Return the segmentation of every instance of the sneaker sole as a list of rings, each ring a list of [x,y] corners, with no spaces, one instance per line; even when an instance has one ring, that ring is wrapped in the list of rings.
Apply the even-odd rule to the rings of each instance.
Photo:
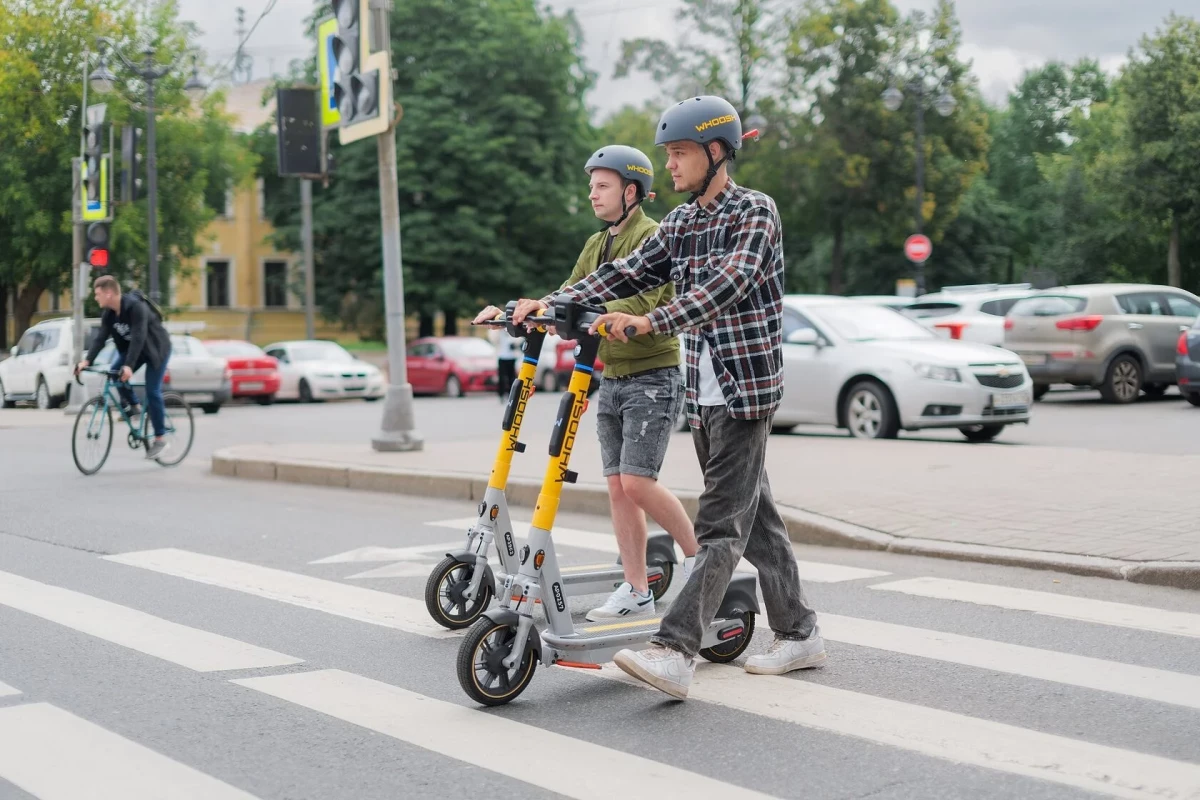
[[[636,619],[640,617],[653,616],[656,610],[631,612],[625,615],[601,613],[599,609],[594,609],[585,616],[586,621],[592,622],[616,620],[623,620]]]
[[[687,687],[682,687],[677,684],[662,679],[641,667],[639,663],[631,657],[619,653],[614,658],[614,663],[623,671],[633,677],[679,700],[686,700],[688,692]]]
[[[782,666],[776,667],[760,667],[747,662],[744,667],[745,671],[752,674],[775,675],[781,675],[796,670],[813,668],[819,666],[827,660],[827,655],[824,651],[819,654],[794,660]]]

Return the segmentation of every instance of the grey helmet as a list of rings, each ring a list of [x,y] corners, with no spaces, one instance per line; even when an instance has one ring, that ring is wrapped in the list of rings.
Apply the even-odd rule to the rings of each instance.
[[[655,144],[661,146],[673,141],[690,140],[704,145],[713,141],[723,141],[733,151],[742,147],[742,126],[739,114],[730,103],[721,97],[709,95],[695,97],[682,101],[666,110],[661,117],[656,131]]]
[[[609,145],[596,150],[586,163],[584,170],[589,176],[594,169],[603,168],[618,172],[625,179],[640,185],[642,197],[651,196],[654,173],[652,162],[643,152],[633,147],[622,145]]]
[[[688,140],[700,143],[710,164],[707,175],[700,189],[692,194],[688,202],[693,203],[705,193],[723,162],[734,159],[736,151],[742,148],[743,134],[740,116],[732,104],[718,96],[706,95],[689,98],[667,109],[661,116],[656,130],[655,145],[662,146],[675,141]],[[726,146],[725,153],[715,162],[707,145],[715,141],[723,142]]]
[[[622,145],[607,145],[594,152],[585,165],[584,172],[589,175],[596,169],[601,168],[615,171],[625,180],[635,183],[640,189],[638,198],[631,207],[626,204],[623,187],[621,196],[622,214],[617,220],[606,223],[606,227],[614,227],[621,224],[636,206],[646,199],[654,196],[652,188],[654,174],[652,162],[644,153],[633,147]]]

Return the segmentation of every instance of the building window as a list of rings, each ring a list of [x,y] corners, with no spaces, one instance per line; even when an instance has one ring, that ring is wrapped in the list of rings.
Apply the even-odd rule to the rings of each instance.
[[[229,261],[208,261],[206,267],[206,305],[211,308],[230,306],[229,290],[230,266]]]
[[[264,306],[275,308],[287,306],[288,263],[284,261],[273,260],[265,261],[263,266],[264,274]]]

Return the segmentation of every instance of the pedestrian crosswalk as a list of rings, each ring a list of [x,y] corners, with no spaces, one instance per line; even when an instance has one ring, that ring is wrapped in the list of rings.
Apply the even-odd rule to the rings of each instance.
[[[555,681],[535,682],[516,706],[482,711],[459,693],[453,667],[461,634],[435,625],[418,597],[306,574],[302,563],[294,571],[174,547],[103,555],[97,559],[132,582],[153,575],[177,579],[181,588],[200,584],[303,615],[322,614],[351,623],[429,642],[423,658],[408,667],[421,675],[413,684],[356,673],[351,652],[337,665],[305,652],[303,636],[281,646],[287,653],[176,621],[42,579],[0,570],[0,606],[217,681],[208,692],[248,697],[339,723],[523,784],[573,799],[646,796],[771,797],[752,775],[682,767],[622,746],[622,739],[543,727],[523,704],[583,702],[586,687],[622,685],[660,697],[609,664],[599,671],[554,669]],[[771,743],[792,758],[803,751],[802,735],[836,736],[937,761],[1104,796],[1139,798],[1200,798],[1200,746],[1193,757],[1167,757],[1129,735],[1121,744],[1093,740],[1086,723],[1053,732],[892,697],[888,686],[839,685],[839,646],[1027,681],[1177,710],[1200,731],[1200,655],[1176,671],[1149,666],[1134,653],[1127,662],[1029,646],[993,638],[940,631],[927,620],[909,625],[819,609],[821,629],[831,654],[826,670],[780,677],[750,675],[738,666],[700,663],[684,710],[672,712],[685,731],[689,713],[736,715],[780,727]],[[0,778],[39,798],[249,798],[260,796],[206,774],[204,766],[163,755],[154,740],[111,731],[97,718],[45,699],[2,670],[12,657],[0,661],[0,689]],[[884,571],[807,561],[811,581],[851,587],[867,599],[898,592],[953,608],[965,604],[1054,618],[1062,625],[1120,626],[1187,647],[1200,633],[1200,615],[1006,586],[921,576],[899,578]],[[361,548],[309,563],[326,565],[400,560],[439,554],[440,545],[405,548]],[[608,552],[610,536],[583,529],[565,537],[572,547]],[[624,695],[606,694],[605,706],[620,704]],[[395,659],[404,661],[404,647],[395,647]]]

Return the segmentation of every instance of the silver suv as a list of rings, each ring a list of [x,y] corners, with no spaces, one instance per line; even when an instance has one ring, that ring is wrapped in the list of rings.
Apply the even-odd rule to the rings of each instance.
[[[1048,289],[1017,302],[1005,317],[1004,347],[1020,355],[1035,383],[1035,398],[1040,397],[1055,383],[1068,383],[1080,387],[1098,388],[1106,402],[1127,403],[1137,400],[1140,390],[1157,397],[1176,382],[1175,358],[1180,332],[1189,328],[1200,315],[1200,298],[1176,287],[1138,284],[1091,284]]]

